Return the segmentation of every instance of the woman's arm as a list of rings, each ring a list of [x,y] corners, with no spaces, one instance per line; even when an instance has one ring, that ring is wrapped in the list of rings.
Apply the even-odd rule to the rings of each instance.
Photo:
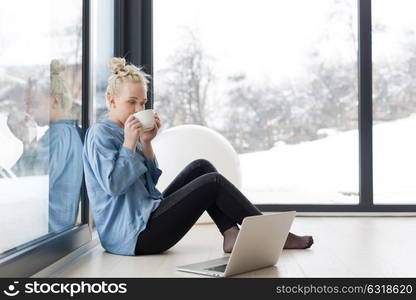
[[[150,141],[146,142],[143,142],[141,143],[143,151],[143,153],[146,158],[154,160],[156,158]]]
[[[141,142],[143,154],[145,158],[145,162],[147,167],[149,171],[154,184],[155,185],[157,184],[158,180],[162,173],[162,170],[159,169],[155,154],[154,154],[152,146],[150,141],[148,142]]]
[[[153,181],[154,185],[156,185],[160,176],[162,172],[159,168],[151,143],[151,141],[157,134],[161,126],[161,122],[159,117],[156,112],[154,115],[155,124],[154,129],[150,131],[144,132],[140,125],[140,142],[144,158],[145,158],[145,162],[150,174]]]
[[[148,170],[142,157],[137,153],[123,146],[118,150],[115,142],[110,134],[99,128],[95,128],[93,134],[87,134],[85,155],[90,165],[95,177],[105,192],[112,196],[118,196],[124,194],[132,184],[138,180],[140,176]]]

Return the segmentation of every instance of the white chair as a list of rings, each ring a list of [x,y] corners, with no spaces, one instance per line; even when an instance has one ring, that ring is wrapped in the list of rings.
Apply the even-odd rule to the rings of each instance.
[[[239,158],[235,150],[225,137],[210,128],[198,125],[180,125],[160,132],[153,141],[153,146],[159,165],[163,172],[158,182],[157,187],[160,191],[164,190],[187,164],[197,159],[206,159],[212,163],[218,171],[238,188],[241,189],[242,184],[240,164]],[[204,214],[198,219],[197,223],[209,223],[214,222],[205,211]]]

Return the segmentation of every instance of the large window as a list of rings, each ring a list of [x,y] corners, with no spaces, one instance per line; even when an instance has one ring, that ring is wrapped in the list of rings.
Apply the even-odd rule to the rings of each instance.
[[[413,13],[416,9],[416,2],[412,0],[399,0],[395,1],[383,0],[373,1],[373,26],[372,30],[373,36],[373,136],[374,144],[373,148],[374,158],[374,202],[381,204],[392,204],[415,203],[416,186],[415,182],[416,158],[416,144],[414,136],[416,124],[416,20]]]
[[[7,0],[2,2],[0,13],[0,139],[2,143],[0,150],[0,253],[10,250],[15,250],[34,240],[61,232],[80,223],[80,193],[82,181],[82,139],[80,126],[82,102],[82,0],[37,0]]]
[[[228,139],[239,154],[242,168],[243,191],[254,204],[357,204],[359,200],[358,115],[357,76],[357,0],[328,0],[316,1],[304,0],[276,1],[262,0],[255,2],[246,0],[208,1],[182,0],[154,0],[154,62],[155,108],[162,117],[165,129],[172,126],[191,123],[207,126],[218,131]]]

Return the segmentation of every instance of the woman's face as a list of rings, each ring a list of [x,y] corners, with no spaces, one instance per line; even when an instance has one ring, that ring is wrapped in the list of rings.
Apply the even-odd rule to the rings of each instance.
[[[30,98],[26,100],[27,109],[27,113],[33,117],[33,118],[39,126],[44,126],[49,124],[50,119],[51,101],[51,97],[44,94],[44,93],[39,92],[32,93]]]
[[[123,124],[124,124],[128,117],[132,114],[145,109],[145,104],[147,101],[146,90],[143,85],[144,84],[127,82],[121,85],[120,88],[119,94],[114,96],[112,95],[109,96],[110,108],[110,113],[113,117],[117,119]]]

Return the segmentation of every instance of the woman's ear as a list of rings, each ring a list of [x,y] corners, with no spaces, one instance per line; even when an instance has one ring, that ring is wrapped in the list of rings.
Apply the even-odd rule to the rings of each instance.
[[[108,94],[108,99],[110,108],[115,108],[116,106],[115,99],[114,95],[110,94]]]
[[[60,107],[60,101],[58,97],[56,96],[52,96],[52,108],[54,108],[55,109]]]

